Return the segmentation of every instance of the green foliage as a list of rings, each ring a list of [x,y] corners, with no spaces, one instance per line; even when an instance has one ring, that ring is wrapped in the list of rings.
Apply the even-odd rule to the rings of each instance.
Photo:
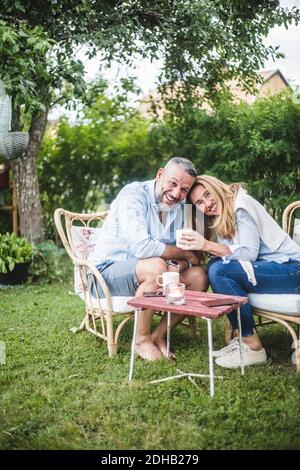
[[[177,1],[169,0],[131,0],[117,1],[71,0],[37,2],[25,0],[14,1],[3,0],[1,4],[0,21],[0,75],[16,104],[24,104],[32,111],[48,108],[54,98],[67,101],[74,96],[83,96],[85,91],[83,63],[76,58],[77,49],[85,44],[86,55],[91,58],[101,51],[103,62],[109,63],[114,59],[129,63],[136,54],[151,58],[164,57],[165,68],[161,78],[165,83],[174,84],[178,81],[188,85],[190,90],[200,84],[210,95],[214,95],[224,80],[238,76],[249,89],[256,77],[256,72],[263,64],[269,54],[275,58],[283,56],[278,50],[264,45],[264,38],[272,27],[283,24],[287,26],[299,22],[300,14],[296,7],[290,10],[281,8],[278,1],[257,0],[249,5],[249,1],[181,0]]]
[[[64,249],[57,247],[53,242],[49,241],[35,245],[32,262],[29,269],[29,281],[31,282],[36,281],[48,283],[57,282],[64,282],[72,276],[73,272],[73,267]]]
[[[45,129],[44,125],[49,108],[58,103],[71,107],[73,97],[85,97],[84,67],[82,61],[78,59],[78,50],[82,50],[89,59],[98,54],[101,67],[110,63],[114,59],[129,65],[135,57],[163,58],[164,68],[159,81],[171,89],[178,83],[182,85],[171,101],[174,111],[181,113],[182,99],[188,97],[191,101],[198,85],[202,87],[209,98],[214,98],[219,90],[223,88],[225,81],[233,77],[238,78],[249,90],[256,80],[256,73],[270,54],[274,59],[283,56],[280,52],[264,45],[264,39],[270,29],[276,25],[297,23],[300,18],[300,10],[294,7],[290,10],[281,8],[278,1],[257,0],[249,5],[249,1],[181,0],[112,0],[108,1],[82,0],[41,1],[27,0],[2,0],[0,15],[0,76],[12,97],[14,110],[12,124],[12,131],[21,130],[26,122],[30,133],[30,141],[35,143],[29,146],[26,156],[33,163],[24,168],[16,162],[17,183],[21,189],[17,194],[26,193],[27,204],[20,213],[21,231],[31,240],[43,240],[44,234],[40,208],[40,196],[37,188],[35,192],[29,191],[24,182],[28,180],[29,167],[31,186],[38,188],[35,162]],[[32,231],[24,220],[32,220]],[[20,119],[25,108],[25,119]]]
[[[48,283],[55,282],[62,282],[70,278],[73,272],[73,268],[64,249],[58,247],[51,241],[42,243],[37,245],[32,245],[24,238],[18,237],[14,234],[0,234],[0,273],[6,273],[13,270],[15,265],[30,262],[28,282],[41,281]]]
[[[37,91],[37,82],[43,82],[43,89],[52,81],[51,70],[47,61],[47,55],[54,42],[50,39],[41,26],[30,27],[26,21],[21,20],[12,26],[7,22],[0,19],[0,76],[5,84],[6,92],[10,95],[14,95],[15,99],[15,105],[18,106],[25,104],[27,109],[35,110],[36,109],[45,108],[45,103],[40,102],[42,97],[45,101],[45,96],[39,96],[41,90]]]
[[[227,182],[240,181],[245,182],[250,193],[264,204],[280,223],[281,212],[287,204],[300,198],[300,100],[288,92],[264,99],[258,99],[251,106],[244,103],[240,104],[235,104],[229,101],[222,101],[215,111],[209,113],[200,109],[192,111],[187,106],[179,119],[167,121],[163,124],[153,128],[149,137],[156,153],[164,160],[176,154],[192,159],[199,173],[209,173]]]
[[[134,108],[128,105],[128,91],[129,83],[124,83],[125,90],[112,98],[108,98],[105,94],[103,88],[95,94],[93,89],[87,98],[91,104],[83,108],[80,119],[72,125],[65,118],[60,121],[57,129],[50,129],[48,134],[43,143],[38,162],[39,178],[48,237],[52,236],[53,228],[53,212],[56,208],[61,206],[68,210],[78,212],[97,209],[102,202],[111,202],[118,191],[129,181],[142,180],[153,177],[153,170],[159,163],[148,142],[148,131],[149,123],[138,114]]]
[[[300,198],[300,102],[289,92],[265,99],[259,99],[252,106],[224,101],[212,112],[191,108],[186,105],[180,119],[167,119],[154,125],[141,118],[127,105],[123,95],[110,99],[102,91],[83,111],[82,120],[71,126],[65,119],[60,122],[56,135],[50,134],[45,140],[39,160],[39,174],[49,237],[53,237],[53,210],[60,206],[73,211],[96,210],[102,202],[111,202],[118,191],[128,182],[153,178],[158,168],[175,155],[190,158],[194,163],[199,174],[204,173],[212,174],[227,182],[240,181],[245,182],[250,193],[266,206],[272,215],[281,223],[281,214],[287,204]]]
[[[24,238],[19,237],[12,233],[8,233],[0,235],[0,273],[6,273],[13,270],[16,264],[27,263],[32,259],[33,252],[33,248],[29,242]]]

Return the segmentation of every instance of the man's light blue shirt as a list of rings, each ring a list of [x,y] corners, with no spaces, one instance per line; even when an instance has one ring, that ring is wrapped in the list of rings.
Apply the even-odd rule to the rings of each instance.
[[[109,213],[102,227],[100,236],[91,261],[98,264],[106,260],[121,261],[132,258],[142,259],[146,258],[159,257],[162,255],[167,245],[175,245],[176,241],[176,230],[183,227],[183,218],[184,202],[180,202],[162,213],[165,223],[163,224],[159,218],[159,208],[156,202],[154,190],[155,186],[155,180],[143,182],[134,182],[125,186],[120,192],[111,205]]]

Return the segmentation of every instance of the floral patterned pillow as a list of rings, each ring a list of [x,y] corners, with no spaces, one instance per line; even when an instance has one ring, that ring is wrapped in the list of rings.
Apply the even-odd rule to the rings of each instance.
[[[83,227],[76,226],[72,226],[71,233],[73,244],[74,252],[75,256],[81,259],[91,261],[93,260],[93,255],[101,233],[101,228]],[[74,292],[79,295],[83,294],[83,288],[78,267],[74,266]]]

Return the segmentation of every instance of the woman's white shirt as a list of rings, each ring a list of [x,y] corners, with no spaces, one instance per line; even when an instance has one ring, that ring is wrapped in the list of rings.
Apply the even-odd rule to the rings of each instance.
[[[269,261],[274,261],[280,263],[289,261],[291,259],[300,261],[300,246],[287,234],[285,234],[283,241],[276,251],[274,251],[267,246],[261,238],[259,232],[257,225],[249,213],[244,209],[238,209],[235,213],[236,225],[239,243],[236,243],[236,237],[233,239],[223,239],[218,237],[218,243],[225,244],[230,248],[231,254],[223,256],[223,262],[228,264],[231,260],[248,261],[255,261],[259,259],[263,259]]]

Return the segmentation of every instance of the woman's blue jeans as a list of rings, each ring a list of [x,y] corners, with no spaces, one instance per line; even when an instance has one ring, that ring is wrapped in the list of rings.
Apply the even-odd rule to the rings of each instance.
[[[218,257],[213,259],[209,262],[208,269],[209,279],[213,292],[231,295],[242,296],[247,296],[248,293],[273,294],[300,294],[300,262],[296,262],[291,261],[283,263],[278,263],[271,261],[259,260],[252,263],[257,283],[256,287],[249,281],[246,273],[238,261],[233,260],[226,264]],[[254,327],[255,326],[252,311],[250,304],[244,304],[240,310],[241,314],[242,336],[252,336]],[[238,329],[237,312],[235,311],[228,315],[231,325],[234,330]]]

